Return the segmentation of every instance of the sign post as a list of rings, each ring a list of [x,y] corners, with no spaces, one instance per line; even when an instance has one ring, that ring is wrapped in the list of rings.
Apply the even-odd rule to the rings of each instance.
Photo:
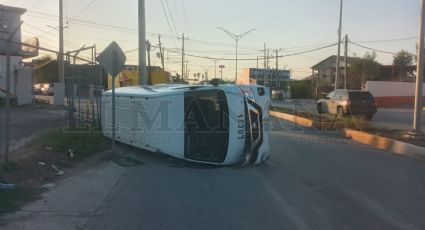
[[[221,76],[221,80],[223,80],[223,70],[225,67],[225,65],[219,65]]]
[[[122,50],[116,42],[112,42],[96,59],[102,66],[112,77],[112,147],[114,154],[116,147],[116,110],[115,89],[115,77],[125,68],[126,56]]]

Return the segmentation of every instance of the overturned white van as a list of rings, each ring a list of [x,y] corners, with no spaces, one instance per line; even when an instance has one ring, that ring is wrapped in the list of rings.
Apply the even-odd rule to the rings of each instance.
[[[159,85],[153,86],[124,87],[116,89],[116,135],[117,141],[152,152],[163,153],[178,158],[196,162],[220,165],[250,164],[257,164],[269,158],[269,140],[268,129],[270,94],[268,89],[261,86],[247,86],[225,85],[216,86],[208,85],[193,86],[183,85]],[[112,91],[108,91],[103,94],[102,101],[102,128],[105,136],[112,138]]]

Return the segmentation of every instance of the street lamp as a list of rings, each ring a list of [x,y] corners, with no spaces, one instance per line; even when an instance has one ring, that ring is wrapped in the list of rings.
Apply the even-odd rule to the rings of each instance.
[[[236,67],[235,80],[235,84],[237,83],[238,73],[238,44],[239,40],[240,40],[246,36],[251,32],[257,29],[255,28],[254,28],[238,35],[236,35],[232,33],[225,29],[218,27],[216,28],[219,29],[223,31],[227,34],[232,38],[235,40],[236,44]]]

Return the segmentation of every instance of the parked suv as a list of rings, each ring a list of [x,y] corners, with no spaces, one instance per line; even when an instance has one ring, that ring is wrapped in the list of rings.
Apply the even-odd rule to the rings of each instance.
[[[377,106],[373,96],[370,92],[366,91],[352,90],[335,90],[328,94],[325,98],[318,101],[317,105],[318,113],[320,114],[327,113],[331,114],[335,114],[339,117],[342,117],[346,115],[361,115],[365,117],[365,119],[371,120],[377,111]]]

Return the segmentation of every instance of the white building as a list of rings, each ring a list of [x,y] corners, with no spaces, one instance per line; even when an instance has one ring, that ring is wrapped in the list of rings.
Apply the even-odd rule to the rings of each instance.
[[[19,104],[26,104],[31,102],[32,98],[32,82],[31,71],[23,69],[22,62],[23,58],[37,56],[37,49],[30,48],[27,46],[22,46],[21,31],[21,15],[25,13],[26,9],[1,5],[0,6],[0,97],[4,97],[6,93],[7,60],[6,55],[8,51],[11,55],[10,62],[10,93],[12,97],[17,98]],[[38,40],[36,38],[32,44],[38,46]]]

